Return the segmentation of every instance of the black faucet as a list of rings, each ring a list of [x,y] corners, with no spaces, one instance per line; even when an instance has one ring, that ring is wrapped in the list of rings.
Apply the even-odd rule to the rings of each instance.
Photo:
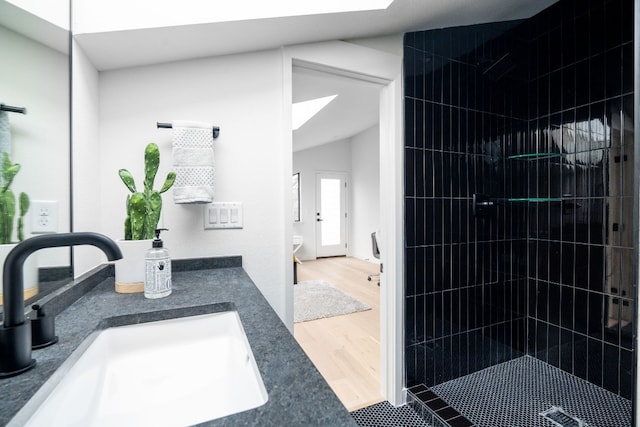
[[[92,245],[102,250],[110,261],[122,258],[122,254],[116,243],[109,238],[101,234],[89,232],[76,232],[74,233],[64,233],[50,234],[33,237],[23,241],[10,251],[5,261],[3,269],[3,287],[4,315],[3,324],[0,330],[0,379],[20,374],[35,366],[35,360],[31,358],[32,345],[31,338],[31,327],[29,319],[24,318],[24,303],[23,264],[28,256],[39,249],[57,247],[81,245]]]

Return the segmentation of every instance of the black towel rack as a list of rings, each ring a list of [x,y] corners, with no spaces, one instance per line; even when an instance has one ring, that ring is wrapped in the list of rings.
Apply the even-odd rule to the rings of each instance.
[[[4,104],[0,103],[0,111],[14,112],[17,113],[26,114],[26,108],[22,107],[17,107]]]
[[[171,123],[169,123],[157,122],[157,128],[171,128],[173,127]],[[220,132],[220,128],[216,126],[213,126],[212,129],[213,137],[214,139],[218,137]]]

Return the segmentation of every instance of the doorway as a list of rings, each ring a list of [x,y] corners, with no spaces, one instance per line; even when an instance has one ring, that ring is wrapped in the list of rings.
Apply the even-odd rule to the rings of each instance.
[[[403,219],[403,153],[402,149],[403,133],[403,107],[401,70],[402,50],[393,53],[342,41],[332,41],[307,45],[292,46],[284,49],[283,88],[284,99],[290,102],[283,102],[283,135],[285,146],[293,149],[291,110],[293,71],[297,66],[319,71],[323,71],[377,84],[381,89],[376,103],[379,107],[379,158],[385,160],[380,163],[379,196],[381,261],[385,266],[380,289],[380,385],[383,396],[393,405],[405,404],[403,369],[404,362],[403,345],[403,302],[402,293],[404,253],[402,235]],[[293,285],[284,290],[289,310],[286,315],[287,325],[293,325]],[[292,168],[285,168],[283,172],[283,182],[290,182]],[[293,284],[293,270],[288,262],[285,268],[287,276]],[[290,211],[291,197],[285,197],[285,210]],[[286,240],[292,240],[295,231],[288,228]],[[293,218],[286,217],[285,231]],[[301,177],[301,183],[307,178]]]
[[[322,257],[343,256],[347,255],[347,173],[334,172],[332,173],[316,173],[316,257],[320,258]]]
[[[367,310],[295,322],[294,337],[347,409],[356,410],[383,400],[380,383],[380,290],[375,282],[366,279],[379,271],[379,265],[372,252],[371,233],[380,228],[380,145],[379,118],[381,85],[323,71],[294,68],[293,83],[293,103],[302,103],[335,93],[335,99],[293,133],[293,170],[300,182],[300,221],[293,224],[293,234],[302,237],[303,245],[296,253],[297,283],[294,287],[294,319],[299,319],[298,313],[308,312],[308,308],[299,304],[309,300],[302,296],[312,286],[320,282],[369,307]],[[319,296],[312,305],[322,306],[323,299]]]

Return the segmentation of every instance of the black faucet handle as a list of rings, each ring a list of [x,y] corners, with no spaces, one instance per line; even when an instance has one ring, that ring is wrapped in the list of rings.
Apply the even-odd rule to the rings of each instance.
[[[46,315],[44,307],[37,304],[34,304],[31,308],[36,311],[37,317],[31,320],[32,349],[40,349],[54,344],[58,342],[58,338],[55,334],[55,317]]]

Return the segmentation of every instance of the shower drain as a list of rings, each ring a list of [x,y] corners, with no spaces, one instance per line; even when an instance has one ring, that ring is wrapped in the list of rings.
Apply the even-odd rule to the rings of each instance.
[[[586,423],[579,419],[575,417],[568,415],[563,409],[559,407],[554,406],[546,411],[540,413],[540,415],[549,420],[557,426],[560,427],[587,427]]]

